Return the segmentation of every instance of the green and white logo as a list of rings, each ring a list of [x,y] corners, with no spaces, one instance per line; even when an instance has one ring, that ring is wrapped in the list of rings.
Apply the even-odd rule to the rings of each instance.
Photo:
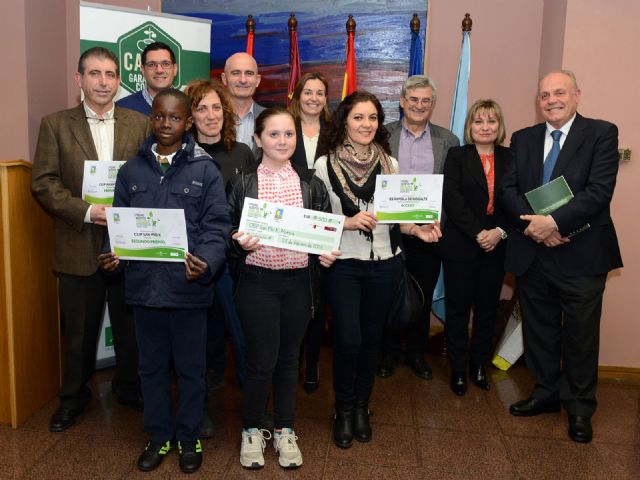
[[[121,85],[130,92],[135,93],[143,89],[145,85],[144,78],[142,74],[141,65],[142,51],[150,44],[154,42],[162,42],[168,45],[174,53],[178,67],[178,72],[174,80],[173,85],[178,88],[181,84],[181,65],[182,49],[180,44],[172,37],[158,26],[152,22],[147,22],[120,36],[117,41],[118,51],[118,56],[121,68]]]

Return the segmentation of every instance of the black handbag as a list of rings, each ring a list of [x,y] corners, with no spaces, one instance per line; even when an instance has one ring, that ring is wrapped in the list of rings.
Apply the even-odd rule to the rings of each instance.
[[[397,287],[396,293],[392,301],[386,324],[389,329],[399,329],[407,327],[419,320],[422,315],[424,303],[424,295],[422,290],[416,279],[409,273],[403,261],[403,272]]]

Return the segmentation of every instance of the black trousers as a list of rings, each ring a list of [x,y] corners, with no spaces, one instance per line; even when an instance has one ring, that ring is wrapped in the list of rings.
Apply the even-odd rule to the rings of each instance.
[[[111,277],[103,276],[99,271],[89,276],[78,276],[59,273],[59,297],[64,359],[63,381],[59,394],[61,406],[76,410],[84,408],[91,398],[91,392],[87,384],[95,368],[95,359],[104,305],[106,296],[114,340],[114,346],[116,357],[116,370],[112,382],[112,389],[121,399],[133,401],[140,396],[140,388],[138,376],[138,354],[134,324],[131,309],[125,305],[124,278],[122,274]]]
[[[245,336],[247,352],[246,377],[243,390],[244,396],[244,428],[254,428],[259,426],[263,417],[271,385],[273,388],[274,422],[276,428],[293,428],[298,371],[299,352],[309,320],[311,311],[311,296],[309,272],[307,268],[288,270],[273,270],[252,266],[245,266],[240,278],[236,298],[236,306]]]
[[[337,260],[329,271],[327,278],[327,296],[333,317],[334,337],[333,380],[336,404],[349,404],[357,400],[368,400],[373,389],[376,365],[385,321],[402,272],[402,265],[400,254],[390,259],[367,261],[353,259]]]
[[[484,366],[491,358],[491,342],[495,327],[496,316],[504,275],[504,248],[487,253],[483,253],[471,260],[463,261],[444,260],[443,264],[445,288],[446,322],[445,328],[446,332],[447,351],[453,371],[465,371],[468,363],[475,366]],[[468,328],[472,306],[473,306],[473,326],[470,356],[467,356],[468,344]]]
[[[440,273],[441,259],[435,244],[429,244],[403,234],[403,242],[406,259],[406,267],[418,282],[424,294],[424,302],[422,318],[406,329],[406,357],[423,356],[427,350],[429,336],[432,300],[434,290]],[[402,353],[402,330],[386,329],[383,340],[382,347],[383,354],[391,354],[398,358]]]
[[[523,320],[523,329],[526,364],[536,381],[532,396],[541,401],[562,401],[569,415],[591,416],[596,408],[596,395],[601,307],[607,274],[591,276],[567,276],[560,271],[546,248],[540,247],[539,253],[528,271],[517,279],[518,292]]]
[[[174,438],[179,441],[194,441],[199,438],[205,395],[206,309],[176,309],[150,308],[135,306],[134,312],[140,355],[140,375],[145,404],[144,409],[144,428],[154,442],[163,443]],[[176,373],[178,389],[177,411],[174,418],[171,411],[171,359]]]

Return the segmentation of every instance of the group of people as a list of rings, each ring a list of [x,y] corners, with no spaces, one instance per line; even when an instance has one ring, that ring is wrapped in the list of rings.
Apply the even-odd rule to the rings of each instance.
[[[514,133],[511,148],[502,147],[507,132],[501,107],[494,100],[477,100],[466,115],[463,147],[453,133],[430,122],[438,98],[434,80],[418,74],[405,80],[401,94],[402,120],[385,125],[385,112],[375,95],[361,90],[346,96],[331,115],[327,107],[328,83],[322,73],[305,73],[295,87],[289,108],[259,106],[252,98],[261,80],[255,60],[244,52],[228,57],[220,80],[193,81],[182,92],[172,86],[178,67],[170,47],[158,41],[147,46],[140,59],[147,87],[114,103],[120,79],[117,57],[99,46],[82,53],[75,78],[85,97],[79,106],[43,118],[33,169],[32,192],[55,221],[55,270],[59,279],[60,316],[64,338],[64,369],[59,408],[50,420],[50,431],[62,432],[74,423],[92,397],[87,384],[95,365],[95,348],[105,297],[112,322],[117,364],[111,387],[119,402],[143,411],[144,427],[151,437],[137,461],[140,471],[154,470],[176,443],[183,472],[195,472],[203,462],[200,438],[210,436],[213,428],[207,409],[206,393],[222,384],[226,324],[236,357],[236,375],[244,393],[240,461],[244,468],[262,468],[266,441],[272,439],[282,468],[298,468],[303,462],[294,426],[299,354],[304,347],[304,391],[312,394],[319,386],[318,362],[328,305],[333,328],[334,443],[341,448],[372,440],[369,408],[375,377],[391,377],[400,358],[423,380],[433,378],[426,357],[432,296],[442,264],[446,293],[446,340],[451,369],[450,388],[457,395],[465,395],[468,377],[479,389],[491,389],[486,367],[489,363],[497,309],[505,271],[514,272],[524,321],[526,362],[536,382],[531,396],[510,406],[511,415],[526,416],[558,411],[562,402],[569,415],[569,436],[578,443],[591,441],[590,418],[595,410],[600,310],[607,272],[622,265],[609,209],[617,171],[617,130],[611,123],[583,118],[576,112],[581,93],[571,71],[554,71],[539,80],[538,101],[545,123]],[[105,231],[107,207],[87,204],[81,197],[83,160],[128,160],[117,175],[114,207],[179,208],[185,211],[189,249],[184,263],[122,261],[112,251]],[[346,216],[339,250],[317,255],[270,247],[238,229],[245,198],[252,198]],[[442,223],[379,224],[374,213],[375,178],[378,174],[444,174]],[[425,296],[422,318],[402,332],[388,327],[388,314],[404,268],[415,276]],[[573,192],[573,199],[549,215],[535,215],[524,194],[562,175]],[[176,373],[179,395],[174,415],[171,405],[171,369]],[[265,412],[270,392],[273,398],[273,419]],[[469,322],[473,311],[473,329],[469,342]]]

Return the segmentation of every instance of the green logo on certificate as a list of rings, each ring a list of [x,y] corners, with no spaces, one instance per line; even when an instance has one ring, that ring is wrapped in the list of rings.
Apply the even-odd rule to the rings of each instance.
[[[121,83],[123,87],[131,93],[135,93],[143,89],[145,85],[141,69],[141,59],[142,53],[146,46],[154,42],[162,42],[170,46],[175,55],[177,64],[180,65],[182,50],[181,45],[172,37],[158,26],[152,22],[147,22],[119,37],[117,41],[118,49],[118,54],[121,70]],[[181,69],[178,69],[178,72],[174,80],[173,85],[178,88],[181,84],[180,79]]]

